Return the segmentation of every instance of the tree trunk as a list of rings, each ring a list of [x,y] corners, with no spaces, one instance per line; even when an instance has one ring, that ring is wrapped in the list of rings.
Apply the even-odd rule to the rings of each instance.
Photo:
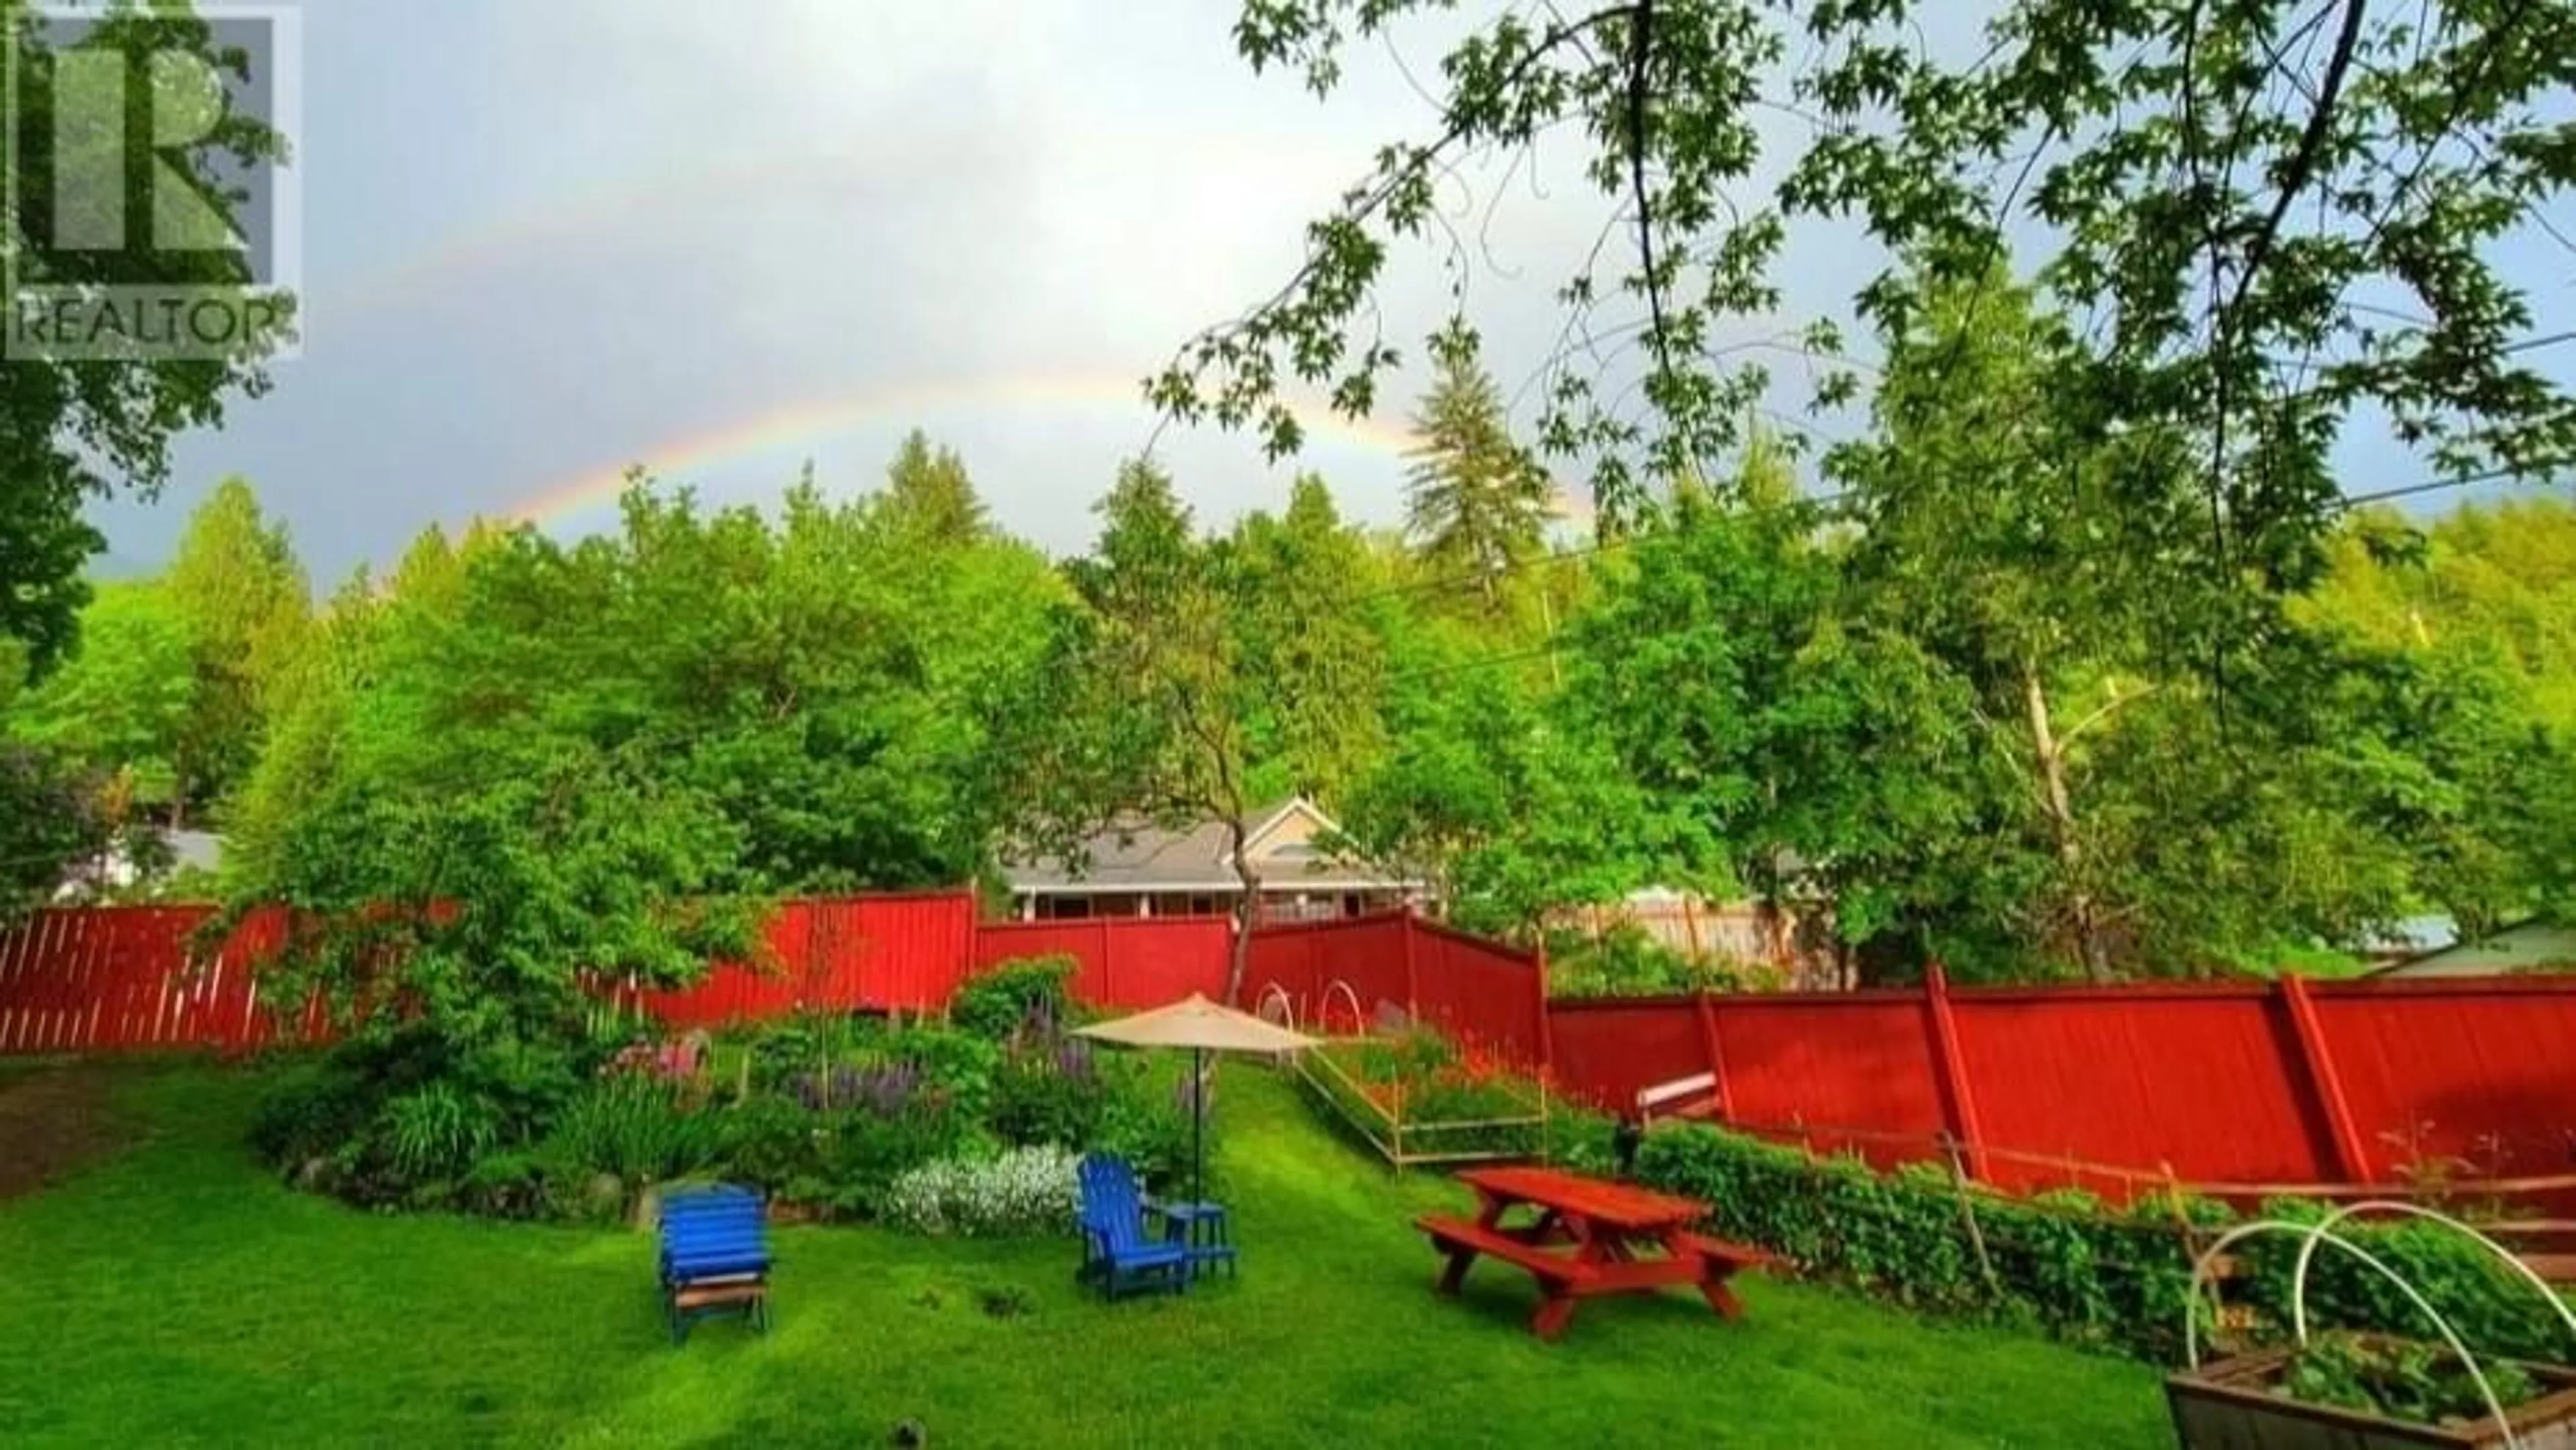
[[[1241,887],[1224,996],[1226,1005],[1240,1008],[1243,988],[1247,974],[1253,931],[1258,919],[1260,878],[1245,856],[1246,832],[1240,808],[1228,814],[1229,834],[1233,866]]]
[[[2048,701],[2035,662],[2025,659],[2021,673],[2043,803],[2069,893],[2067,899],[2078,951],[2088,980],[2100,984],[2112,978],[2108,951],[2099,926],[2097,904],[2081,882],[2083,859],[2067,782],[2063,749],[2054,732]]]

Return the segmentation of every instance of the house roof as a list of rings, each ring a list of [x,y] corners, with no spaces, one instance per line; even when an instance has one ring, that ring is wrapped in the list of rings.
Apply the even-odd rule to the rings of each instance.
[[[1073,871],[1056,862],[1005,862],[1005,874],[1014,891],[1041,894],[1084,894],[1125,891],[1235,891],[1241,885],[1228,859],[1231,835],[1223,820],[1210,820],[1174,831],[1139,822],[1098,832],[1084,843],[1088,863]],[[1301,808],[1329,831],[1335,824],[1309,801],[1293,796],[1245,814],[1246,847],[1263,858],[1260,871],[1265,887],[1390,888],[1416,884],[1356,861],[1291,847],[1264,854],[1263,839]]]
[[[2407,959],[2375,974],[2396,977],[2428,977],[2494,975],[2576,965],[2576,927],[2537,920],[2527,920],[2476,941],[2466,941]]]

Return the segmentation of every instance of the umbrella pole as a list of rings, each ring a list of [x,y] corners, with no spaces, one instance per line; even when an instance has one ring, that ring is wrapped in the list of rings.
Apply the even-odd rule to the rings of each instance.
[[[1194,1175],[1193,1202],[1204,1202],[1204,1088],[1203,1049],[1193,1048],[1193,1073],[1191,1085],[1194,1132]]]

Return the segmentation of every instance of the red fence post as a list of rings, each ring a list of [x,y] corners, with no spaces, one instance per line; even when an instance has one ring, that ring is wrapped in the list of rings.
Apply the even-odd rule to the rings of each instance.
[[[2304,1074],[2314,1092],[2327,1127],[2331,1157],[2345,1180],[2358,1183],[2373,1182],[2371,1166],[2304,978],[2286,972],[2278,979],[2279,995],[2290,1024]]]
[[[1935,1064],[1942,1086],[1949,1132],[1963,1143],[1968,1174],[1978,1180],[1991,1181],[1985,1146],[1972,1091],[1964,1064],[1944,970],[1937,961],[1928,965],[1925,981],[1925,996]]]
[[[1407,1021],[1418,1021],[1420,1016],[1416,946],[1415,908],[1409,901],[1404,907],[1401,919],[1402,934],[1401,938],[1403,981]]]
[[[1721,1050],[1714,1006],[1710,993],[1703,987],[1697,992],[1696,1009],[1706,1057],[1713,1080],[1713,1093],[1720,1117],[1731,1122],[1734,1116],[1730,1086]]]
[[[1545,939],[1543,934],[1538,941],[1533,962],[1537,1012],[1537,1025],[1539,1061],[1538,1068],[1552,1071],[1553,1061],[1549,972]]]
[[[1105,917],[1094,917],[1095,948],[1094,959],[1099,965],[1099,992],[1103,1004],[1125,1005],[1118,994],[1116,976],[1113,963],[1114,937],[1109,920]]]

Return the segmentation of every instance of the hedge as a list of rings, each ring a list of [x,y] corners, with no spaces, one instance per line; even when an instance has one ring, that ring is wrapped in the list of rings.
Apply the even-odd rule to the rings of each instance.
[[[1915,1165],[1882,1175],[1854,1157],[1828,1157],[1703,1125],[1658,1127],[1640,1147],[1635,1171],[1643,1182],[1710,1203],[1712,1232],[1780,1254],[1796,1271],[1927,1311],[2037,1327],[2068,1341],[2172,1365],[2183,1359],[2183,1317],[2194,1252],[2239,1218],[2223,1203],[2161,1196],[2119,1210],[2084,1192],[2057,1192],[2024,1199],[1959,1184],[1940,1165]],[[2576,1358],[2576,1344],[2530,1288],[2479,1246],[2437,1224],[2347,1224],[2350,1237],[2397,1269],[2450,1320],[2472,1350],[2566,1363]],[[2435,1332],[2386,1280],[2332,1247],[2320,1247],[2310,1273],[2307,1304],[2310,1326],[2374,1328],[2431,1338]],[[2292,1272],[2300,1238],[2273,1233],[2234,1246],[2247,1271],[2229,1289],[2229,1301],[2251,1307],[2262,1330],[2286,1333]],[[2312,1223],[2330,1210],[2310,1201],[2264,1203],[2260,1216]]]

